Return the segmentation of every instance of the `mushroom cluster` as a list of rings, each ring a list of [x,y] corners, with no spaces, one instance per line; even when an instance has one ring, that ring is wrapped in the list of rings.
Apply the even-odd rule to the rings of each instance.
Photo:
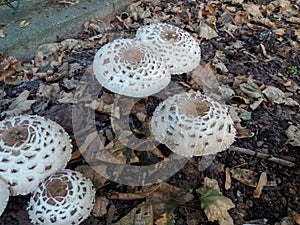
[[[133,97],[142,97],[151,95],[160,91],[168,85],[171,80],[171,74],[179,74],[192,71],[199,63],[201,58],[201,52],[200,47],[196,40],[187,32],[173,25],[162,23],[149,25],[139,28],[134,39],[117,39],[103,46],[97,52],[94,58],[93,65],[93,69],[95,76],[99,83],[109,90],[115,93]]]
[[[40,182],[53,173],[65,167],[71,156],[72,149],[69,136],[61,126],[53,121],[39,116],[29,115],[21,115],[8,118],[0,122],[0,177],[9,185],[10,195],[25,195],[31,192],[38,186]]]
[[[79,224],[88,217],[93,207],[94,203],[95,191],[90,180],[84,177],[81,173],[67,169],[66,169],[53,174],[42,183],[41,183],[32,195],[29,203],[28,210],[29,216],[33,224],[75,225]]]
[[[153,115],[151,123],[151,130],[157,141],[166,145],[171,150],[176,153],[186,157],[207,155],[216,153],[227,149],[233,142],[235,138],[235,129],[233,126],[233,121],[230,116],[227,107],[200,93],[196,92],[197,93],[180,93],[168,98],[158,105]]]

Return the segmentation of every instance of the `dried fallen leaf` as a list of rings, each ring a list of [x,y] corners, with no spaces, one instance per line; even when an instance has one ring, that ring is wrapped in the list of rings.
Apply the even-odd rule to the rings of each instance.
[[[266,84],[266,88],[263,90],[263,94],[267,97],[268,100],[277,104],[284,104],[290,106],[299,106],[299,103],[292,99],[293,98],[287,97],[286,97],[285,93],[279,89],[273,86],[267,85]]]
[[[300,215],[298,214],[297,213],[294,217],[295,222],[299,225],[300,225]]]
[[[220,225],[232,225],[234,224],[233,220],[228,212],[228,210],[235,207],[235,206],[230,199],[224,196],[220,191],[220,189],[216,180],[205,177],[204,180],[204,185],[195,191],[200,194],[201,206],[201,207],[204,211],[208,219],[208,221],[213,222],[216,220],[218,221]]]
[[[218,35],[216,31],[205,23],[202,23],[200,28],[199,29],[199,34],[198,34],[200,38],[203,38],[208,40],[212,39],[216,37],[218,37]]]
[[[107,207],[109,203],[109,200],[104,196],[99,196],[101,197],[97,197],[94,204],[93,210],[92,212],[93,216],[97,217],[101,217],[107,214]]]
[[[111,224],[113,225],[125,225],[123,224],[130,225],[153,225],[153,214],[152,205],[146,202],[143,202],[130,211],[128,214],[123,217],[118,221],[114,223]]]
[[[159,188],[148,196],[146,198],[147,202],[151,204],[153,206],[153,210],[154,218],[156,219],[161,218],[164,213],[170,214],[180,205],[190,201],[193,199],[193,195],[188,193],[187,192],[187,191],[168,184],[164,182],[163,182],[159,184]]]
[[[262,191],[263,187],[267,184],[267,176],[266,172],[262,172],[259,179],[258,183],[253,193],[253,197],[256,198],[260,198]]]
[[[217,79],[217,74],[216,70],[212,65],[211,63],[208,63],[203,67],[200,65],[195,68],[192,73],[192,77],[201,88],[207,95],[213,94],[220,95],[220,87],[219,83]]]
[[[230,189],[231,185],[231,179],[230,170],[231,169],[227,168],[225,170],[225,190],[226,190]]]
[[[257,173],[251,170],[247,169],[237,168],[231,169],[231,172],[232,178],[233,178],[237,180],[243,184],[248,186],[255,187],[257,186]]]
[[[21,29],[22,28],[23,28],[27,26],[32,22],[24,20],[22,21],[21,21],[19,25]]]
[[[37,101],[35,100],[27,100],[28,96],[29,98],[30,91],[26,90],[25,90],[12,102],[7,111],[2,112],[1,114],[2,116],[6,114],[8,116],[13,115],[17,115],[21,114],[30,110],[32,105]]]
[[[287,134],[288,139],[287,143],[293,146],[300,146],[300,128],[294,125],[290,125],[285,132],[286,136]]]

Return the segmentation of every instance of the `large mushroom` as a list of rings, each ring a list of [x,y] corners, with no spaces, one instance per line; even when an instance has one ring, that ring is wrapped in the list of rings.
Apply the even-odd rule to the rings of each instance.
[[[9,192],[8,185],[4,180],[0,179],[0,194],[1,192],[0,197],[0,216],[1,216],[5,209],[7,205],[9,197]]]
[[[99,83],[109,90],[115,93],[127,96],[136,97],[142,97],[151,95],[157,93],[168,85],[171,80],[171,76],[168,67],[161,58],[153,53],[149,48],[139,41],[134,39],[117,39],[101,47],[96,54],[93,63],[93,71]]]
[[[183,93],[177,94],[168,98],[158,105],[153,115],[151,123],[151,130],[155,138],[160,142],[164,144],[171,150],[176,153],[186,157],[214,154],[227,149],[233,142],[235,138],[235,129],[233,126],[233,121],[230,116],[227,107],[200,93],[196,92],[197,93]]]
[[[89,216],[94,204],[95,196],[95,191],[90,180],[84,177],[80,172],[64,169],[48,177],[45,181],[41,183],[32,195],[29,202],[28,209],[29,216],[33,224],[44,225],[78,225]]]
[[[139,28],[136,33],[136,38],[146,44],[169,65],[171,74],[180,74],[192,71],[196,67],[198,66],[201,58],[201,50],[199,45],[195,39],[186,31],[173,25],[164,23],[158,23],[144,26]]]
[[[71,156],[72,149],[69,136],[61,126],[55,122],[39,116],[23,115],[7,118],[0,122],[0,177],[8,184],[10,191],[10,195],[25,195],[36,189],[40,182],[53,173],[65,167]]]

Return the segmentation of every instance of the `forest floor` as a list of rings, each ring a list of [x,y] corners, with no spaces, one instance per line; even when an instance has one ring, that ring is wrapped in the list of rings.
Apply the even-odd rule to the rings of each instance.
[[[113,21],[94,19],[87,21],[74,39],[61,40],[39,47],[33,60],[21,61],[12,56],[0,55],[0,102],[1,120],[9,116],[23,114],[38,114],[58,122],[71,135],[73,147],[72,159],[66,167],[82,172],[94,182],[97,198],[93,212],[82,224],[86,225],[101,224],[170,224],[183,225],[218,224],[266,224],[300,224],[300,115],[299,111],[300,95],[300,1],[277,0],[273,1],[265,0],[184,1],[142,0],[129,6],[126,12],[116,15]],[[237,132],[237,137],[230,149],[209,157],[192,157],[174,174],[169,176],[163,181],[144,186],[130,186],[95,174],[84,155],[89,139],[96,136],[100,138],[108,151],[122,163],[130,162],[137,166],[155,164],[169,159],[170,151],[164,146],[159,144],[151,154],[133,150],[128,156],[126,132],[120,133],[121,128],[112,121],[127,116],[131,131],[140,139],[148,138],[150,120],[156,106],[163,100],[160,96],[169,96],[180,89],[187,92],[199,91],[215,97],[232,108],[232,114]],[[163,95],[138,99],[127,112],[122,111],[122,97],[112,93],[101,87],[96,81],[91,67],[95,53],[101,46],[118,38],[134,38],[137,29],[141,26],[159,22],[170,23],[188,31],[201,45],[201,61],[199,67],[190,73],[173,76],[171,84],[163,91]],[[8,206],[0,218],[0,225],[31,225],[26,209],[30,195],[10,197]],[[209,214],[203,198],[199,193],[208,178],[216,180],[220,189]],[[86,128],[85,135],[79,137],[75,126],[90,116],[90,112],[95,117],[95,130]],[[115,118],[116,100],[120,109],[119,118]],[[234,223],[225,220],[230,216]],[[253,192],[262,187],[261,193]],[[213,217],[219,218],[212,223]]]

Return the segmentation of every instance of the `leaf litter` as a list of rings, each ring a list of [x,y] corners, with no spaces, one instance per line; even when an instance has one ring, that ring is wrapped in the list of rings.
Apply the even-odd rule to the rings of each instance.
[[[299,103],[300,99],[299,70],[291,74],[289,68],[294,66],[300,68],[299,2],[286,0],[264,1],[229,0],[223,1],[154,1],[142,0],[129,5],[126,11],[116,15],[113,21],[95,18],[85,22],[78,38],[65,40],[55,43],[46,43],[38,48],[34,59],[30,61],[19,60],[12,56],[0,55],[1,117],[17,114],[44,113],[49,110],[48,116],[52,116],[50,108],[59,107],[89,99],[84,106],[96,111],[103,119],[97,132],[90,134],[82,146],[77,146],[69,166],[85,172],[100,192],[94,213],[84,224],[92,224],[96,216],[98,223],[131,224],[192,224],[192,223],[205,224],[216,219],[221,224],[254,224],[257,219],[274,224],[283,224],[285,220],[298,222],[299,202],[299,181],[295,164],[299,158]],[[197,40],[202,48],[202,58],[201,65],[191,73],[176,80],[187,91],[200,90],[229,105],[237,128],[237,139],[235,145],[239,146],[240,154],[233,150],[214,156],[211,160],[201,159],[190,160],[186,166],[176,175],[153,189],[133,192],[128,186],[126,191],[115,192],[116,199],[109,199],[111,188],[116,191],[119,187],[91,172],[89,166],[82,167],[82,154],[86,151],[97,135],[106,143],[106,150],[115,156],[115,162],[124,164],[128,161],[125,144],[130,139],[124,134],[121,141],[113,136],[115,131],[111,130],[105,118],[111,116],[111,111],[118,118],[131,112],[112,110],[111,93],[105,92],[91,99],[92,93],[86,94],[87,83],[83,80],[79,81],[84,75],[93,80],[93,74],[89,67],[96,49],[119,37],[133,37],[136,29],[143,25],[158,22],[169,22],[189,31]],[[138,135],[147,135],[149,120],[157,102],[148,99],[136,106],[136,123],[132,129]],[[141,163],[145,159],[156,162],[168,159],[165,150],[156,147],[152,155],[130,153],[130,163]],[[228,169],[224,180],[222,165],[231,168],[237,168],[242,164],[246,170]],[[206,176],[218,178],[209,186]],[[218,183],[226,185],[225,192],[221,193]],[[118,213],[116,209],[127,209],[128,214]],[[272,179],[266,183],[265,170]],[[125,204],[121,207],[116,200],[122,200]],[[10,220],[9,214],[4,214],[2,218]],[[198,216],[196,220],[191,219],[193,214]],[[25,30],[28,25],[26,20],[23,25]],[[5,29],[0,36],[5,39]],[[276,184],[270,185],[271,180],[276,180]],[[199,208],[198,196],[203,207]],[[229,181],[230,177],[240,182]],[[243,191],[243,197],[236,194]],[[99,155],[102,160],[108,160]],[[283,190],[288,187],[288,193]],[[182,218],[188,218],[185,223]],[[288,209],[283,213],[282,208]],[[61,114],[63,122],[65,116]],[[189,212],[187,216],[184,211]]]

